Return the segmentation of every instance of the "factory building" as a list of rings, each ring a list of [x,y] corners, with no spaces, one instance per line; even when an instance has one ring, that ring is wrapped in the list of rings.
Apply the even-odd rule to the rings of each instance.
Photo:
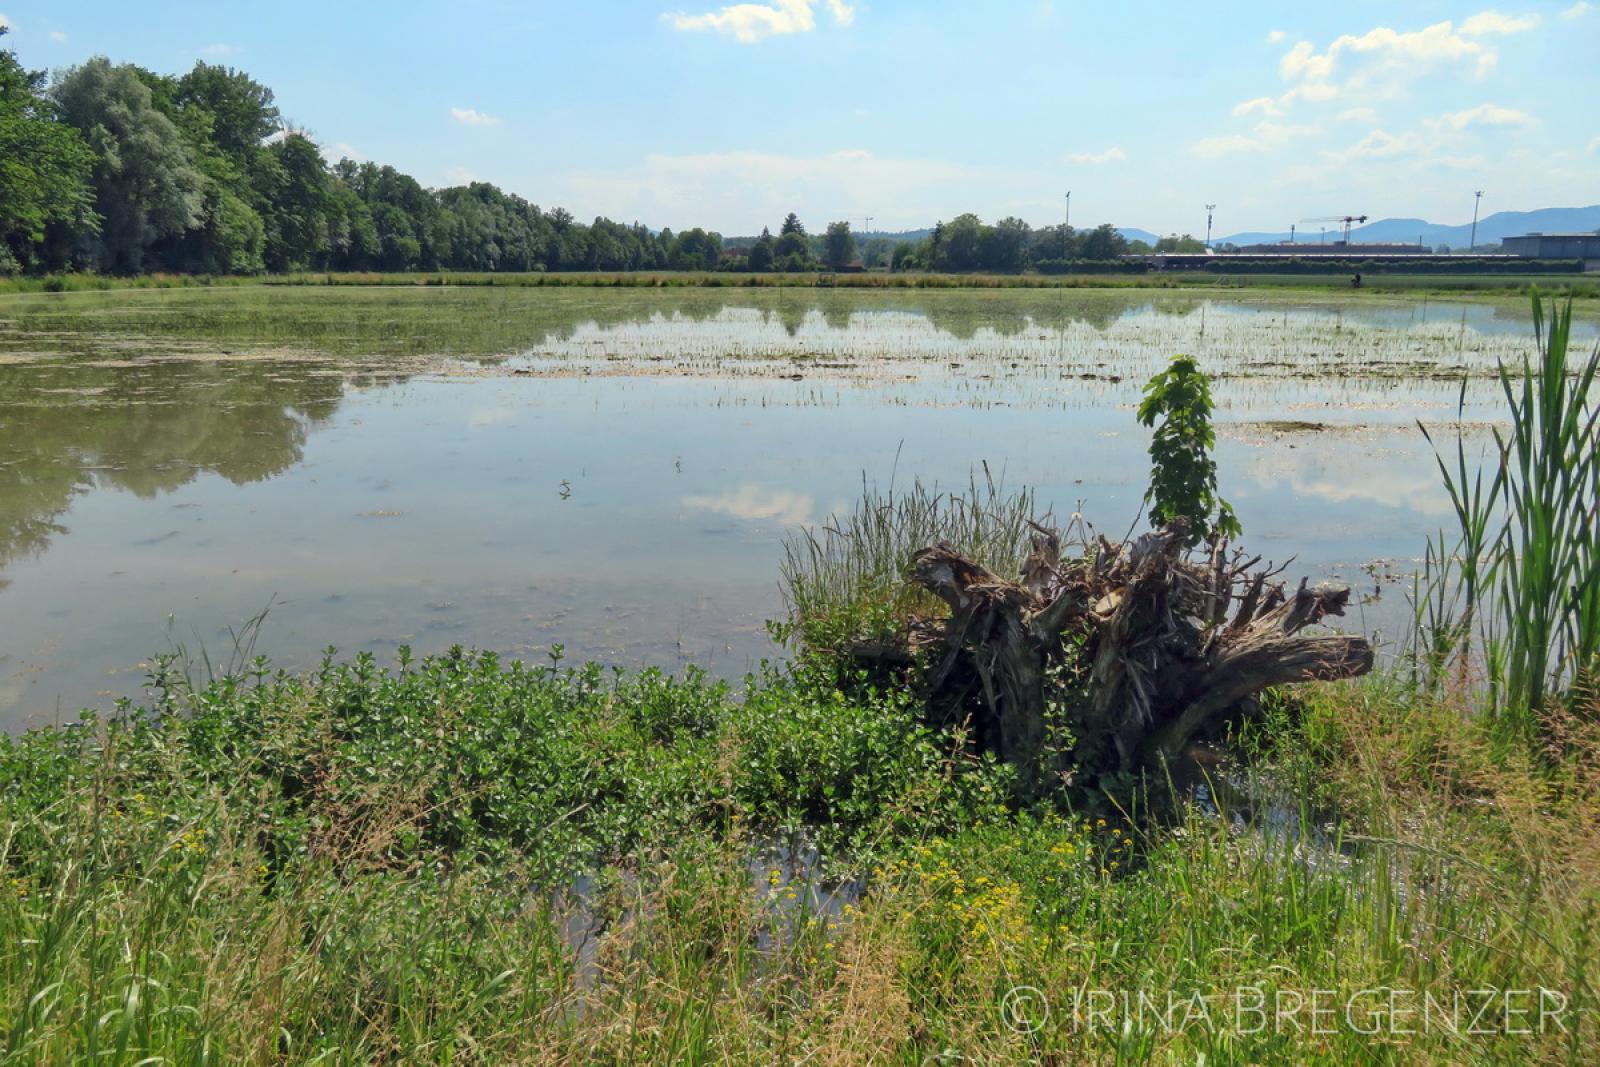
[[[1600,270],[1600,233],[1575,233],[1555,234],[1533,233],[1521,236],[1505,238],[1502,242],[1502,249],[1506,253],[1525,258],[1542,259],[1584,259],[1587,270]]]
[[[1328,256],[1358,258],[1371,256],[1420,255],[1425,256],[1433,254],[1433,249],[1417,244],[1389,243],[1300,242],[1288,243],[1259,244],[1241,248],[1238,254],[1253,255]]]

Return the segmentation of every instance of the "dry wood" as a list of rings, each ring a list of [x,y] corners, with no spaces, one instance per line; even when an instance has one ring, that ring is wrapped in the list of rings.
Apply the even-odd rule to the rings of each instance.
[[[1038,526],[1018,581],[1000,577],[945,542],[923,549],[914,556],[913,579],[944,602],[950,613],[940,624],[913,627],[911,646],[939,645],[928,680],[931,698],[958,701],[969,691],[982,697],[969,711],[982,739],[1024,770],[1023,789],[1031,794],[1050,787],[1057,778],[1158,768],[1178,757],[1196,734],[1273,686],[1362,675],[1373,666],[1373,649],[1363,637],[1305,630],[1345,611],[1349,589],[1300,585],[1291,596],[1259,562],[1216,542],[1201,561],[1189,558],[1186,529],[1176,523],[1120,546],[1102,539],[1065,559],[1058,533]],[[1046,759],[1049,709],[1058,688],[1051,673],[1074,662],[1087,665],[1086,691],[1062,707],[1073,741],[1071,750]]]

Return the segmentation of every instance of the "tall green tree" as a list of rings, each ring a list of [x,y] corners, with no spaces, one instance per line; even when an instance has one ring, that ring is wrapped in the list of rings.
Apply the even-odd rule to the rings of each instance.
[[[302,133],[290,132],[272,146],[260,174],[272,210],[267,220],[266,255],[268,268],[278,272],[323,266],[322,258],[329,249],[329,209],[332,202],[330,178],[320,151],[314,142]]]
[[[788,272],[803,272],[813,270],[815,265],[812,255],[810,242],[803,225],[796,214],[791,212],[782,224],[779,237],[774,248],[775,256],[774,267],[778,270]]]
[[[263,148],[263,142],[280,128],[281,121],[272,90],[253,80],[246,73],[222,66],[198,62],[192,70],[177,81],[174,88],[174,98],[178,107],[186,111],[197,110],[209,116],[210,139],[220,153],[234,160],[244,169]]]
[[[768,229],[764,227],[761,235],[750,249],[747,260],[747,266],[751,271],[762,272],[770,271],[773,267],[776,256],[776,242]]]
[[[96,210],[103,220],[96,246],[100,269],[121,273],[137,272],[144,267],[147,250],[160,239],[177,236],[199,224],[204,201],[204,180],[174,123],[156,107],[152,92],[131,65],[115,66],[101,56],[68,71],[50,90],[63,122],[78,130],[96,155],[92,176]]]
[[[76,228],[91,235],[98,226],[89,180],[95,157],[76,130],[53,121],[50,105],[43,95],[44,73],[25,71],[12,51],[0,49],[0,274],[36,265],[49,227]],[[7,31],[0,25],[0,37]]]
[[[840,270],[847,266],[856,258],[856,242],[849,223],[845,221],[836,221],[828,225],[824,240],[825,259],[829,267],[835,270]]]

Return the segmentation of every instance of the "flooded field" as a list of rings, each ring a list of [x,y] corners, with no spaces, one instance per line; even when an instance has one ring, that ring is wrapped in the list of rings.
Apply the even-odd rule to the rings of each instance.
[[[1468,428],[1484,436],[1498,409],[1494,365],[1532,351],[1532,327],[1521,301],[1471,303],[1373,297],[1073,290],[966,292],[284,289],[73,294],[0,298],[0,726],[48,722],[140,690],[151,655],[178,648],[226,661],[241,625],[270,606],[255,647],[290,669],[315,663],[323,649],[434,652],[460,642],[536,659],[552,652],[626,666],[695,664],[731,677],[776,654],[763,623],[783,611],[776,577],[785,531],[847,507],[864,482],[919,479],[959,487],[981,463],[1009,484],[1031,486],[1062,515],[1078,510],[1114,537],[1136,522],[1147,469],[1147,434],[1132,418],[1141,383],[1177,352],[1192,353],[1217,380],[1220,479],[1253,549],[1315,577],[1343,577],[1362,595],[1348,625],[1395,635],[1408,615],[1402,580],[1449,509],[1416,422],[1453,423],[1464,379]],[[1582,349],[1595,344],[1595,318],[1580,311]]]

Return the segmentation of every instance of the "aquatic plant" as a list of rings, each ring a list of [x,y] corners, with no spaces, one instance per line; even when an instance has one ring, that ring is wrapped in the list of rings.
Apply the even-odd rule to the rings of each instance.
[[[1433,650],[1432,671],[1458,652],[1470,656],[1472,632],[1477,631],[1479,660],[1487,678],[1490,712],[1513,733],[1529,737],[1553,701],[1592,676],[1600,662],[1600,399],[1593,388],[1600,369],[1600,346],[1574,368],[1569,359],[1573,305],[1548,302],[1535,294],[1533,301],[1537,359],[1525,356],[1519,369],[1502,363],[1497,374],[1511,428],[1494,432],[1495,452],[1486,468],[1472,469],[1459,434],[1453,466],[1435,452],[1457,519],[1457,541],[1450,547],[1442,536],[1429,549],[1423,597],[1424,642]]]

